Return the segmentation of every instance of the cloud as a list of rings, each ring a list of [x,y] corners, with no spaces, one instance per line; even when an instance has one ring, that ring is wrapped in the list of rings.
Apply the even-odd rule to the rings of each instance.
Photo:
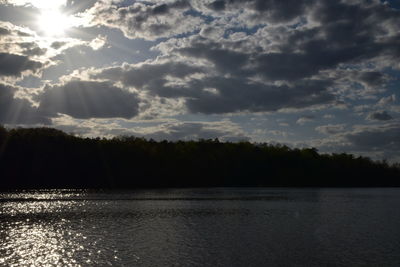
[[[58,64],[56,56],[61,54],[66,49],[76,46],[86,46],[91,47],[94,49],[99,49],[102,41],[100,36],[91,41],[82,41],[78,39],[66,37],[56,37],[58,38],[38,36],[38,35],[27,27],[18,26],[8,22],[4,22],[0,21],[0,76],[19,77],[31,74],[40,74],[47,68]]]
[[[387,83],[388,79],[387,75],[381,72],[373,71],[362,71],[356,73],[356,79],[366,87],[382,87]]]
[[[322,117],[325,119],[330,119],[335,118],[335,115],[331,114],[326,114]]]
[[[231,113],[243,111],[257,112],[266,111],[275,111],[287,108],[295,108],[299,109],[316,105],[328,104],[333,102],[335,97],[326,90],[330,84],[329,82],[317,80],[309,81],[300,81],[292,85],[277,85],[251,82],[238,78],[208,77],[210,78],[199,80],[195,80],[189,83],[188,88],[196,89],[197,94],[187,99],[187,105],[189,110],[194,113],[203,113],[207,114],[224,113]],[[205,88],[216,88],[218,94],[207,92]]]
[[[165,56],[200,62],[208,66],[207,74],[202,79],[188,81],[185,92],[197,90],[187,101],[189,110],[193,112],[212,113],[227,113],[245,110],[254,111],[274,111],[283,108],[301,108],[327,104],[342,103],[347,100],[370,98],[384,89],[389,78],[383,71],[383,66],[393,67],[393,61],[380,60],[388,55],[392,58],[400,59],[397,47],[399,27],[387,28],[396,21],[400,23],[399,12],[376,3],[365,5],[358,3],[348,4],[336,1],[319,1],[317,5],[310,1],[300,1],[293,13],[303,18],[303,22],[294,27],[263,25],[253,34],[248,31],[240,33],[227,31],[216,41],[214,36],[203,34],[210,26],[204,26],[199,35],[168,40],[157,45],[157,49]],[[219,12],[224,11],[234,12],[242,9],[250,9],[255,12],[278,12],[280,4],[275,1],[267,1],[268,5],[264,5],[262,1],[211,1],[208,8]],[[218,94],[210,95],[200,93],[208,88],[214,88]],[[308,92],[312,99],[306,102],[306,91],[303,84],[311,86]],[[236,96],[240,96],[242,104],[235,101]],[[374,68],[364,69],[367,63]],[[364,15],[371,20],[361,19]],[[276,100],[274,106],[270,99]],[[285,96],[288,101],[281,101]],[[257,103],[264,101],[263,105]],[[230,26],[225,24],[225,29]]]
[[[0,53],[0,76],[14,76],[19,77],[24,72],[28,71],[32,73],[35,73],[39,71],[43,66],[41,62],[30,60],[29,57],[6,53]]]
[[[184,98],[188,112],[208,114],[229,113],[244,111],[274,111],[285,108],[301,108],[334,102],[335,97],[326,89],[332,84],[328,81],[312,80],[302,80],[290,85],[280,85],[268,84],[248,80],[244,77],[223,77],[214,75],[215,71],[212,67],[185,63],[180,61],[165,60],[149,62],[142,64],[125,65],[120,67],[114,67],[91,71],[90,77],[96,79],[107,79],[111,81],[120,81],[126,86],[133,87],[140,91],[144,90],[155,96],[167,98]]]
[[[368,99],[375,98],[375,95],[385,92],[388,82],[393,78],[379,70],[372,71],[370,70],[365,70],[360,66],[358,66],[359,70],[343,70],[339,68],[334,70],[329,70],[320,72],[319,77],[324,77],[325,75],[331,79],[335,81],[335,85],[342,93],[347,95],[345,96],[352,99]]]
[[[99,24],[111,27],[120,27],[127,37],[153,40],[162,37],[169,37],[198,28],[200,32],[163,41],[153,48],[159,50],[161,54],[158,59],[139,64],[126,64],[119,67],[105,68],[92,71],[91,78],[105,80],[111,83],[120,82],[125,86],[132,87],[141,92],[146,92],[149,96],[171,99],[183,99],[189,113],[217,114],[241,112],[274,111],[293,108],[297,109],[342,103],[345,98],[359,97],[362,93],[355,94],[336,89],[345,84],[352,88],[355,82],[364,88],[384,87],[389,77],[376,66],[367,70],[360,67],[367,62],[374,64],[376,58],[391,55],[395,58],[400,56],[396,51],[397,31],[400,27],[393,26],[399,19],[398,12],[376,2],[367,4],[324,1],[294,1],[286,2],[270,0],[266,1],[233,1],[148,1],[122,5],[118,2],[106,1],[99,1],[84,14],[92,16],[94,24]],[[248,26],[239,19],[242,13],[261,24],[253,34],[247,30],[240,32],[228,31],[229,27]],[[200,26],[185,25],[191,19],[204,19],[195,12],[211,16],[210,21]],[[181,17],[190,18],[179,23],[174,20]],[[222,23],[218,16],[231,16]],[[183,24],[185,31],[179,29]],[[206,32],[218,32],[213,35]],[[306,123],[303,119],[297,123]],[[360,19],[365,16],[370,20]],[[296,22],[295,26],[287,24]],[[353,68],[343,68],[348,65]]]
[[[99,35],[89,43],[89,46],[94,50],[98,50],[102,48],[106,45],[107,41],[107,37],[102,35]]]
[[[339,132],[335,134],[333,133],[327,138],[314,142],[312,145],[319,148],[321,151],[332,152],[347,152],[371,157],[375,159],[380,159],[385,158],[391,161],[395,160],[399,158],[400,144],[400,124],[398,120],[391,120],[380,124],[364,125],[354,125],[351,130]]]
[[[305,115],[307,116],[303,116],[299,118],[296,122],[297,124],[302,125],[307,124],[305,123],[311,122],[315,120],[315,116],[311,115]]]
[[[65,7],[65,11],[71,14],[75,13],[79,13],[83,12],[88,9],[92,7],[99,0],[88,0],[82,1],[70,0],[66,0]]]
[[[0,43],[3,45],[0,47],[2,51],[3,50],[3,46],[9,44],[10,46],[12,42],[17,43],[24,43],[31,42],[37,37],[35,32],[30,29],[27,27],[18,26],[9,22],[4,21],[0,21]]]
[[[33,7],[39,9],[48,9],[61,8],[65,12],[72,14],[83,12],[87,9],[93,6],[98,0],[87,0],[83,1],[69,0],[53,0],[49,1],[37,0],[0,0],[0,4],[10,5],[22,7]]]
[[[1,27],[0,28],[0,36],[4,36],[12,34],[11,33],[8,29]]]
[[[59,49],[67,45],[68,43],[65,41],[53,41],[55,42],[51,43],[50,47],[54,49]]]
[[[41,63],[33,64],[33,61],[37,62],[39,56],[46,54],[47,50],[46,48],[38,44],[36,35],[33,31],[28,28],[15,25],[9,22],[0,21],[0,53],[2,54],[3,62],[0,62],[1,66],[7,64],[11,61],[11,62],[15,61],[15,66],[11,66],[10,73],[13,73],[13,76],[19,76],[20,71],[13,72],[13,67],[18,69],[25,70],[24,67],[29,69]],[[3,58],[8,54],[9,59]],[[17,68],[16,65],[20,65],[22,67]],[[33,56],[36,59],[32,59]],[[37,67],[40,68],[41,66]]]
[[[71,38],[59,38],[52,40],[46,40],[46,43],[48,52],[46,55],[46,59],[54,60],[57,59],[57,56],[65,56],[67,50],[73,48],[77,51],[81,51],[80,49],[84,47],[88,47],[95,51],[100,49],[104,47],[107,43],[107,37],[103,35],[98,35],[98,36],[89,41],[84,41],[79,39]],[[75,52],[78,53],[80,52]]]
[[[218,138],[222,141],[245,141],[249,140],[245,133],[236,125],[228,121],[224,121],[222,122],[216,122],[212,123],[202,122],[179,122],[163,124],[157,127],[158,129],[152,132],[149,132],[144,135],[147,138],[152,138],[156,140],[173,140],[171,141],[183,140],[213,139]]]
[[[47,86],[42,94],[38,96],[39,106],[40,111],[52,117],[57,116],[57,113],[67,114],[75,118],[80,118],[84,119],[93,118],[111,118],[115,117],[126,118],[132,118],[138,114],[138,108],[139,100],[136,94],[126,91],[107,82],[83,81],[69,81],[62,85]]]
[[[400,125],[399,121],[395,121],[381,125],[361,126],[355,126],[353,131],[344,134],[344,137],[349,141],[354,150],[369,151],[378,151],[376,150],[385,151],[396,152],[400,151]]]
[[[328,135],[337,134],[343,132],[344,132],[346,124],[335,124],[337,125],[331,124],[327,124],[329,125],[324,125],[316,127],[315,130],[321,133]]]
[[[193,65],[183,62],[169,60],[167,61],[159,61],[155,60],[155,61],[136,64],[125,64],[121,66],[106,68],[94,71],[90,71],[91,78],[106,79],[113,81],[121,81],[124,85],[134,87],[138,89],[145,89],[159,93],[160,95],[165,94],[169,94],[163,86],[168,83],[167,76],[179,78],[184,78],[192,74],[204,72],[204,69],[200,66]]]
[[[270,24],[283,23],[294,23],[302,16],[307,8],[309,8],[312,3],[316,2],[312,0],[287,1],[265,0],[229,0],[203,1],[195,0],[193,4],[205,14],[217,17],[220,16],[232,16],[232,14],[236,14],[239,9],[241,12],[236,19],[250,26],[256,24],[262,24],[266,23]]]
[[[109,137],[120,136],[130,136],[143,137],[160,141],[165,140],[173,141],[184,140],[213,139],[218,138],[222,141],[228,141],[232,142],[241,141],[246,141],[250,140],[247,134],[239,125],[228,120],[210,122],[194,121],[179,121],[172,119],[165,119],[149,122],[145,121],[133,122],[125,121],[122,125],[116,122],[102,119],[79,120],[66,116],[61,116],[54,119],[54,127],[70,132],[86,136],[105,136]]]
[[[393,94],[391,95],[386,97],[382,97],[377,104],[379,106],[384,106],[392,104],[396,101],[396,97],[395,94]]]
[[[196,29],[202,21],[201,18],[185,13],[190,7],[189,1],[173,1],[175,2],[166,1],[159,3],[151,3],[151,1],[146,3],[140,2],[136,2],[128,6],[122,6],[106,1],[100,1],[93,6],[88,12],[89,16],[92,18],[91,25],[103,25],[112,28],[116,28],[121,30],[127,38],[135,39],[136,38],[141,38],[149,40],[155,40],[164,37],[169,37],[190,32]]]
[[[32,103],[26,99],[21,98],[17,98],[15,95],[18,90],[18,88],[11,86],[6,84],[0,83],[0,123],[5,124],[10,124],[14,125],[19,124],[49,124],[52,122],[40,113],[37,108],[33,107]]]
[[[378,111],[370,113],[367,117],[368,120],[375,120],[384,121],[391,120],[394,118],[385,111]]]

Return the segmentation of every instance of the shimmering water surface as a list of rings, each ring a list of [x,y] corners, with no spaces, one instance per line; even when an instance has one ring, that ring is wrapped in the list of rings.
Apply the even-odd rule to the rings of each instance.
[[[0,266],[221,266],[400,266],[400,189],[233,189],[194,189],[103,192],[67,190],[33,191],[0,193]]]

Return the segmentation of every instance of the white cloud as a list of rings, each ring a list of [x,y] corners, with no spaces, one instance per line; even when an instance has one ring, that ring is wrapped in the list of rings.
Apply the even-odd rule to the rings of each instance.
[[[309,116],[303,116],[299,118],[296,122],[297,124],[301,125],[305,125],[307,123],[311,122],[315,120],[315,117],[311,115],[307,115]]]
[[[98,50],[104,47],[107,43],[107,37],[103,35],[99,35],[89,43],[89,46],[94,50]]]

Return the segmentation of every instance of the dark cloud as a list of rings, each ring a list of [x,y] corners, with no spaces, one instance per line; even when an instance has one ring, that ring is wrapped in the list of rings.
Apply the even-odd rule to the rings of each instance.
[[[250,35],[243,41],[223,39],[216,42],[209,39],[193,38],[180,38],[181,42],[173,43],[165,53],[207,60],[215,65],[218,71],[235,75],[260,75],[270,81],[295,81],[319,75],[321,71],[332,70],[344,64],[358,64],[383,56],[391,55],[398,59],[400,55],[398,30],[400,23],[400,13],[376,1],[364,2],[353,1],[352,3],[322,0],[317,2],[313,0],[285,1],[269,0],[221,0],[211,2],[185,1],[162,3],[151,1],[147,4],[137,3],[124,7],[99,5],[93,10],[99,14],[99,22],[113,27],[118,25],[127,36],[133,38],[137,37],[153,39],[160,37],[168,37],[177,34],[177,29],[184,25],[187,32],[194,29],[185,24],[192,18],[183,11],[192,9],[198,12],[205,12],[201,7],[205,5],[210,9],[219,11],[228,10],[237,14],[250,11],[253,17],[258,15],[267,21],[290,21],[296,18],[303,18],[298,27],[286,28],[276,35],[276,39],[265,43],[274,28],[269,25],[263,28],[265,35],[256,34]],[[365,85],[376,86],[386,79],[380,71],[360,71],[357,79]],[[212,27],[204,25],[201,33],[203,37],[207,36],[206,32],[211,31]],[[306,25],[309,18],[315,24],[311,27],[301,27],[302,23]],[[183,15],[186,19],[179,23],[175,19]],[[228,28],[229,24],[220,27]]]
[[[127,64],[121,67],[115,67],[103,69],[99,72],[91,74],[91,78],[105,78],[114,81],[122,81],[124,85],[136,87],[139,89],[143,89],[150,88],[151,91],[162,91],[162,85],[167,82],[165,78],[169,75],[170,76],[179,78],[183,78],[191,74],[197,73],[201,73],[205,70],[200,67],[191,65],[181,62],[167,61],[169,62],[142,63],[144,64],[130,65]]]
[[[355,83],[363,88],[369,90],[363,90],[367,95],[375,92],[378,93],[382,91],[387,85],[391,78],[390,76],[384,73],[379,71],[358,70],[352,71],[348,70],[342,71],[344,70],[339,70],[335,72],[336,80],[341,81],[345,83],[351,84]],[[335,73],[332,70],[331,73]],[[353,90],[354,93],[357,90]]]
[[[292,14],[312,18],[315,24],[311,27],[287,28],[276,33],[276,28],[268,26],[259,30],[253,35],[247,34],[239,40],[229,36],[217,41],[198,36],[167,42],[158,46],[165,55],[175,55],[193,60],[206,60],[221,77],[208,77],[190,82],[189,88],[199,88],[187,101],[189,110],[214,113],[232,112],[240,110],[276,110],[287,107],[303,107],[332,102],[336,96],[332,88],[342,86],[341,77],[334,79],[324,74],[334,72],[340,69],[343,77],[349,77],[346,86],[351,87],[356,82],[369,89],[384,88],[389,77],[378,69],[369,71],[363,70],[362,64],[367,63],[371,64],[380,57],[391,55],[391,59],[400,58],[398,26],[391,30],[388,25],[400,25],[400,13],[384,6],[375,1],[364,5],[357,2],[349,3],[334,1],[320,1],[307,9],[303,8],[314,1],[299,1],[292,4],[293,12],[288,12],[287,19],[291,20]],[[225,9],[231,11],[240,7],[249,8],[256,12],[274,12],[275,8],[283,12],[287,11],[280,6],[291,3],[284,1],[215,1],[208,6],[218,10]],[[215,88],[218,94],[201,94],[202,89]],[[266,83],[251,82],[253,77],[261,77]],[[312,99],[306,102],[306,91]],[[309,90],[305,90],[304,83],[308,83]],[[354,98],[353,91],[348,96]],[[275,84],[281,80],[284,84]],[[345,65],[354,66],[346,69]]]
[[[344,137],[350,142],[353,149],[361,151],[400,151],[400,124],[397,120],[397,122],[384,124],[385,125],[360,126],[356,126],[354,131],[345,134]]]
[[[147,91],[153,95],[169,98],[184,98],[188,112],[210,114],[221,113],[272,111],[288,108],[305,108],[319,105],[335,103],[339,98],[333,89],[343,86],[351,86],[356,83],[368,88],[384,87],[389,77],[378,68],[366,70],[359,66],[368,62],[372,65],[376,58],[392,55],[392,59],[400,58],[398,26],[386,27],[400,22],[399,13],[376,1],[364,2],[315,1],[311,0],[295,1],[228,0],[226,1],[191,1],[184,4],[176,2],[162,2],[136,3],[126,7],[113,7],[119,14],[110,17],[119,21],[123,29],[129,19],[131,33],[150,27],[146,23],[155,16],[182,14],[187,10],[193,9],[200,13],[209,10],[237,15],[236,23],[245,28],[247,24],[240,25],[242,15],[266,22],[289,22],[299,19],[295,26],[283,25],[279,26],[263,25],[254,34],[244,31],[240,37],[228,31],[218,39],[206,33],[218,27],[229,28],[227,24],[204,25],[199,35],[171,39],[161,43],[157,47],[162,54],[163,62],[155,61],[135,65],[105,69],[93,76],[114,81],[122,81],[124,85]],[[340,69],[340,77],[331,76]],[[303,27],[312,21],[312,27]],[[164,23],[167,28],[173,24]],[[163,36],[173,36],[163,32]],[[346,69],[346,65],[354,66]]]
[[[399,56],[399,50],[397,44],[399,40],[398,32],[400,19],[399,12],[379,3],[375,1],[370,5],[360,3],[358,4],[349,4],[345,2],[331,1],[323,1],[323,5],[317,5],[312,14],[314,19],[320,23],[319,31],[324,33],[324,44],[328,51],[338,51],[337,56],[343,61],[347,62],[348,60],[357,61],[368,59],[381,55],[390,54]]]
[[[38,99],[40,103],[39,110],[44,113],[49,114],[49,116],[57,116],[57,112],[69,115],[75,118],[87,119],[88,118],[111,118],[115,117],[128,118],[132,118],[138,114],[138,105],[139,101],[137,95],[124,90],[107,82],[81,81],[70,81],[65,84],[59,86],[47,87],[42,95]]]
[[[37,108],[33,107],[31,103],[26,99],[16,98],[15,94],[18,89],[8,85],[0,84],[0,123],[7,124],[50,124],[51,122],[49,119],[43,116],[38,112]]]
[[[22,43],[18,43],[18,45],[21,49],[21,53],[22,53],[27,56],[40,56],[46,54],[47,50],[48,49],[39,47],[37,43],[33,42],[20,42]]]
[[[343,131],[330,135],[329,138],[321,140],[313,145],[319,147],[322,151],[331,152],[348,152],[371,157],[375,159],[381,159],[385,158],[391,160],[399,160],[400,142],[400,124],[398,120],[391,120],[393,121],[372,125],[356,125],[352,127],[352,130],[348,131]]]
[[[368,86],[374,87],[383,86],[384,86],[387,80],[387,79],[386,75],[381,72],[373,71],[365,71],[363,72],[358,72],[357,78],[358,78],[360,82],[364,83]]]
[[[249,81],[244,77],[233,77],[207,76],[207,68],[198,66],[188,65],[181,62],[171,62],[165,63],[141,64],[122,67],[107,68],[93,74],[93,78],[104,78],[121,81],[127,86],[132,86],[139,90],[146,90],[155,95],[170,98],[185,98],[187,107],[190,112],[207,114],[220,113],[228,113],[242,111],[274,111],[285,108],[301,108],[334,102],[335,97],[326,89],[331,85],[331,81],[311,80],[302,80],[290,85],[275,85]],[[189,75],[200,74],[200,78],[188,78]]]
[[[382,97],[378,102],[377,105],[380,106],[384,106],[393,104],[396,100],[396,95],[394,94],[391,95],[386,97]]]
[[[207,7],[213,10],[218,12],[225,11],[229,11],[241,9],[245,8],[252,11],[250,18],[258,21],[279,22],[285,22],[293,20],[304,14],[306,8],[316,2],[313,0],[289,0],[285,1],[275,0],[218,0],[207,4]]]
[[[196,113],[203,113],[207,114],[220,113],[230,113],[242,111],[260,112],[261,111],[275,111],[286,108],[303,108],[317,105],[330,103],[334,101],[335,97],[327,91],[327,87],[331,84],[329,82],[316,80],[312,81],[300,81],[292,86],[284,85],[268,85],[261,83],[253,83],[247,82],[242,79],[213,77],[207,79],[192,81],[188,87],[196,90],[196,94],[186,100],[189,111]],[[209,88],[216,88],[215,92],[206,90]]]
[[[28,28],[21,27],[11,23],[12,22],[0,21],[0,38],[5,37],[11,36],[11,35],[15,37],[35,37],[35,34]]]
[[[50,46],[55,49],[58,49],[62,47],[67,45],[68,43],[64,41],[56,41],[54,42],[50,45]]]
[[[327,124],[329,125],[325,125],[319,126],[315,128],[318,132],[328,135],[338,134],[344,132],[345,128],[345,124],[337,124],[335,125],[331,124]]]
[[[19,76],[23,73],[21,72],[27,71],[36,72],[43,67],[43,63],[35,61],[31,60],[26,56],[22,56],[13,54],[4,53],[0,53],[0,76]]]
[[[11,34],[11,31],[10,30],[6,28],[0,27],[0,36],[9,35]]]
[[[300,31],[289,36],[287,43],[282,43],[280,48],[283,52],[265,53],[261,53],[254,58],[257,71],[270,80],[295,80],[316,75],[321,71],[337,68],[341,64],[358,64],[366,60],[390,53],[395,43],[390,41],[382,42],[374,39],[374,35],[368,25],[363,29],[354,29],[344,32],[343,26],[338,22],[328,26],[321,26],[318,30],[314,29]],[[362,72],[358,78],[367,83],[376,83],[381,81],[383,77],[382,73],[374,72]],[[358,37],[358,31],[365,31],[366,38]],[[347,26],[353,27],[354,21],[350,19]],[[318,35],[324,35],[325,39],[318,39]],[[339,39],[338,35],[343,35]]]
[[[368,120],[373,120],[386,121],[391,120],[394,118],[385,111],[378,111],[370,113],[367,117]]]
[[[286,80],[291,81],[300,79],[314,75],[318,73],[322,69],[324,69],[329,66],[330,62],[328,62],[329,58],[321,58],[322,54],[313,53],[312,55],[308,54],[284,53],[272,53],[261,55],[259,55],[255,61],[256,63],[256,70],[262,75],[269,80]],[[333,60],[340,62],[339,58]]]
[[[249,54],[243,52],[239,52],[229,49],[223,48],[221,44],[203,39],[202,42],[192,42],[186,47],[180,48],[176,48],[173,52],[177,53],[183,56],[187,56],[198,59],[205,59],[211,62],[216,66],[217,70],[224,73],[229,72],[235,73],[236,72],[241,72],[242,75],[247,72],[242,68],[249,62],[250,58]],[[203,38],[199,38],[200,40]]]
[[[83,12],[88,9],[92,7],[98,0],[89,0],[81,1],[71,0],[67,0],[64,9],[65,12],[71,14],[81,12]]]
[[[208,5],[209,8],[216,11],[221,11],[225,10],[226,6],[226,2],[223,0],[218,0],[216,1],[215,1],[209,4]]]

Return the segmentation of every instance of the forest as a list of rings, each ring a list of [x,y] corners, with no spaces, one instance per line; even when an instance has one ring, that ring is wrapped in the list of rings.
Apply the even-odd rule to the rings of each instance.
[[[316,148],[290,148],[284,145],[273,145],[265,143],[235,142],[221,142],[217,139],[211,140],[183,141],[155,141],[142,138],[125,136],[110,138],[89,138],[79,137],[51,128],[27,128],[7,129],[0,126],[0,190],[46,188],[120,188],[203,187],[231,187],[235,186],[258,187],[383,187],[400,185],[400,164],[391,165],[384,161],[374,161],[369,158],[344,153],[336,154],[319,154]]]

